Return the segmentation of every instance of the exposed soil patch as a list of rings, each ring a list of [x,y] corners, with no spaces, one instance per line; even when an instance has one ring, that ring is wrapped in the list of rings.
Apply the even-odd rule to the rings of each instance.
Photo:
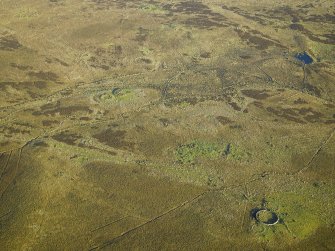
[[[220,80],[222,86],[224,86],[226,81],[225,80],[225,70],[221,68],[216,70],[216,75]]]
[[[299,114],[304,116],[304,118],[306,121],[314,123],[315,122],[320,122],[323,116],[323,114],[319,112],[315,111],[311,108],[300,108],[302,109],[297,109],[297,111]]]
[[[303,25],[295,23],[293,24],[292,24],[288,27],[293,30],[304,31],[305,30]]]
[[[121,66],[123,65],[121,60],[122,58],[123,51],[122,46],[118,45],[117,46],[106,48],[101,48],[99,47],[94,49],[93,54],[87,61],[91,67],[99,69],[108,70],[114,67]]]
[[[143,4],[143,1],[135,0],[125,0],[127,1],[119,0],[112,0],[114,1],[108,0],[91,0],[89,1],[95,4],[95,9],[98,10],[108,10],[114,8],[134,8],[139,7],[142,2]]]
[[[50,115],[55,116],[56,114],[63,115],[71,115],[78,112],[91,113],[93,112],[90,108],[89,106],[79,105],[60,106],[60,102],[58,102],[54,104],[48,104],[41,106],[40,111],[36,111],[32,113],[32,114],[36,116],[45,115]]]
[[[47,88],[47,83],[43,81],[25,81],[23,82],[1,82],[0,85],[0,91],[6,91],[6,88],[10,87],[11,88],[18,90],[23,90],[30,91],[33,89],[31,88],[43,89]]]
[[[151,64],[152,62],[152,60],[148,58],[140,58],[139,61],[146,64]]]
[[[1,142],[0,143],[0,147],[3,147],[8,145],[11,143],[8,141],[3,141]]]
[[[183,14],[188,16],[192,15],[192,17],[188,17],[183,23],[184,25],[204,29],[210,29],[216,27],[226,27],[230,26],[226,22],[227,20],[222,14],[214,12],[206,5],[200,2],[188,1],[184,1],[186,2],[182,2],[175,4],[167,4],[163,6],[163,10],[169,11],[169,15],[178,14]]]
[[[306,21],[315,22],[319,22],[335,24],[335,15],[329,14],[327,13],[323,15],[306,15],[303,19],[306,23]]]
[[[125,140],[126,135],[126,131],[122,130],[114,130],[113,128],[109,128],[109,129],[103,131],[92,136],[95,138],[100,142],[109,146],[117,149],[128,150],[133,150],[135,144],[131,142],[129,142]]]
[[[29,72],[28,74],[29,76],[38,78],[43,80],[50,81],[54,81],[54,82],[58,81],[59,78],[58,75],[52,72],[48,72],[41,71],[37,72]]]
[[[165,118],[160,118],[159,120],[161,124],[165,127],[168,127],[166,126],[170,125],[171,122],[167,119]]]
[[[294,110],[289,108],[279,108],[267,107],[266,110],[271,113],[279,117],[285,118],[287,120],[298,123],[304,124],[305,122],[302,120],[298,118],[298,116]]]
[[[15,64],[17,63],[11,63],[10,66],[17,69],[24,71],[28,70],[32,70],[33,68],[33,67],[25,65]]]
[[[335,124],[335,119],[331,119],[333,120],[327,120],[323,123],[326,124]]]
[[[264,104],[262,102],[258,101],[254,101],[252,104],[257,107],[260,108],[264,108]]]
[[[207,96],[189,97],[173,97],[173,95],[169,95],[172,97],[167,99],[166,99],[164,103],[167,106],[177,105],[184,104],[195,105],[202,102],[209,101],[225,101],[226,99],[226,97],[217,95],[218,96]]]
[[[335,40],[335,36],[332,34],[315,35],[313,32],[307,29],[302,25],[300,24],[294,23],[290,25],[289,26],[290,29],[298,31],[307,36],[310,40],[321,43],[328,44],[334,44]]]
[[[63,66],[66,67],[70,66],[69,65],[69,64],[57,58],[49,59],[51,58],[47,58],[46,57],[45,62],[49,64],[56,63],[58,63]]]
[[[233,109],[237,111],[241,111],[243,109],[235,102],[231,101],[227,103],[233,108]]]
[[[305,83],[304,87],[302,88],[305,90],[309,93],[318,97],[322,96],[321,95],[321,93],[320,89],[319,89],[315,86],[312,85],[308,83]]]
[[[163,6],[165,10],[171,11],[171,12],[175,13],[194,14],[204,14],[204,15],[212,13],[212,12],[208,6],[200,2],[189,1],[185,1],[175,4],[167,4]]]
[[[253,46],[258,49],[260,50],[264,50],[270,47],[271,46],[276,46],[283,47],[282,45],[266,38],[264,36],[256,35],[256,32],[252,30],[250,31],[243,31],[239,29],[236,29],[235,31],[242,40],[247,42],[248,45]]]
[[[33,147],[48,147],[49,145],[45,142],[42,140],[34,140],[36,141],[32,141],[29,145]]]
[[[1,126],[0,128],[0,132],[1,132],[7,135],[24,134],[30,134],[31,131],[28,129],[24,129],[26,128],[18,127],[13,125],[11,126]]]
[[[0,50],[11,51],[18,49],[22,46],[15,37],[10,35],[11,36],[8,36],[0,37]]]
[[[240,55],[239,57],[243,59],[249,59],[252,57],[249,55]]]
[[[200,55],[201,58],[203,58],[207,59],[211,57],[211,53],[209,52],[202,52]]]
[[[79,142],[78,147],[94,150],[96,150],[100,152],[106,153],[113,156],[117,155],[117,153],[109,150],[101,149],[97,147],[90,145],[86,145],[82,143],[80,143]]]
[[[138,30],[138,31],[134,40],[140,43],[141,44],[143,44],[146,40],[147,42],[147,39],[149,35],[149,30],[141,27]]]
[[[306,123],[305,121],[312,123],[318,122],[322,122],[323,114],[319,112],[315,111],[311,108],[303,108],[299,109],[293,108],[279,108],[267,107],[266,110],[278,116],[297,123]]]
[[[196,16],[198,17],[194,17],[190,18],[183,22],[186,26],[190,26],[205,29],[210,29],[216,27],[229,27],[229,26],[223,23],[218,22],[210,19],[206,16]]]
[[[301,9],[303,8],[298,9],[294,9],[289,6],[281,6],[276,8],[270,9],[265,11],[262,15],[266,17],[266,18],[279,20],[283,21],[287,20],[291,20],[295,22],[298,22],[299,20],[303,20],[303,16],[308,16],[307,13],[308,12],[307,8]]]
[[[228,10],[233,12],[248,19],[255,21],[263,25],[267,25],[268,23],[268,21],[266,19],[262,18],[258,15],[251,14],[248,12],[237,7],[229,7],[225,5],[221,5],[222,9]]]
[[[299,98],[293,102],[295,103],[293,104],[307,104],[308,102],[301,98]]]
[[[219,124],[226,125],[232,123],[232,122],[229,118],[222,116],[217,116],[216,119],[221,123]]]
[[[72,146],[77,145],[77,140],[81,139],[82,138],[81,136],[74,133],[70,133],[67,131],[63,131],[65,132],[62,132],[51,137],[55,140]]]
[[[335,108],[335,105],[330,103],[327,103],[323,105],[327,107],[330,108]],[[334,113],[334,115],[335,115],[335,114]],[[334,117],[335,119],[335,116]]]
[[[92,119],[89,117],[80,117],[79,120],[84,121],[89,121]]]
[[[106,153],[110,155],[116,155],[116,153],[115,152],[103,149],[98,149],[100,148],[90,145],[85,145],[84,143],[78,142],[78,141],[82,139],[82,136],[75,133],[70,133],[69,131],[65,131],[51,137],[53,138],[53,139],[71,146],[77,146],[83,148],[94,150],[96,150],[100,152]]]
[[[262,100],[268,98],[270,96],[267,92],[267,90],[260,90],[250,89],[248,90],[243,90],[241,91],[245,96],[259,100]]]
[[[43,120],[42,123],[42,125],[47,127],[51,126],[55,124],[59,124],[59,121],[55,120]]]

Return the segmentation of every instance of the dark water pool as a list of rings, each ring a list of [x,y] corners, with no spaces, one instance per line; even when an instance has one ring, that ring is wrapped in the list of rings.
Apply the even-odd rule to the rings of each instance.
[[[295,58],[304,63],[305,64],[309,64],[313,63],[313,59],[305,52],[301,52],[303,53],[299,53],[295,55]]]

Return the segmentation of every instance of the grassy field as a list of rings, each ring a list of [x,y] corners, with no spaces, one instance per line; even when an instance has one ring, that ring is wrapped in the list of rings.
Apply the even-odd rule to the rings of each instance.
[[[19,0],[15,1],[1,0],[0,5],[0,250],[335,250],[335,182],[335,66],[335,5],[334,1],[286,0],[155,1],[143,0]],[[266,210],[279,218],[275,225],[265,224],[256,215],[259,210]],[[305,52],[313,59],[313,63],[305,64],[297,59],[296,54]]]

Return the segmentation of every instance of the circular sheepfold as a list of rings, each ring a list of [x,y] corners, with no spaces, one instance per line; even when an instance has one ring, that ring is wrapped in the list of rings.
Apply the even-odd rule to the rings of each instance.
[[[278,223],[279,222],[279,218],[276,213],[273,212],[269,210],[265,209],[260,209],[256,214],[256,220],[261,223],[267,225],[274,225]]]

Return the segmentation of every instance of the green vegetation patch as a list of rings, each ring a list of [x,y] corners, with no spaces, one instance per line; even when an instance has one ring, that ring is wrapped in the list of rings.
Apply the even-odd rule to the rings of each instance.
[[[126,101],[132,100],[136,96],[134,91],[130,89],[127,89],[115,88],[109,91],[105,91],[97,96],[96,100],[100,102],[109,103],[109,102]]]
[[[289,191],[274,193],[267,198],[267,203],[266,208],[276,213],[279,218],[278,224],[271,226],[267,226],[264,224],[256,223],[253,227],[253,232],[262,240],[267,240],[269,244],[275,246],[278,241],[300,241],[308,238],[314,234],[323,226],[333,224],[332,216],[334,211],[334,207],[331,203],[334,196],[333,185],[323,183],[322,185],[316,186],[309,184],[301,184],[298,180],[296,185],[291,185]]]
[[[330,44],[326,44],[314,42],[310,42],[310,48],[317,58],[318,60],[323,61],[328,61],[335,62],[335,45]]]
[[[118,100],[125,101],[133,99],[135,97],[135,93],[132,90],[128,89],[121,89],[123,90],[118,91],[120,92],[114,93],[114,95]]]
[[[320,207],[320,202],[311,200],[310,196],[304,193],[306,192],[301,190],[301,194],[289,193],[284,193],[277,196],[279,197],[270,198],[270,204],[275,204],[279,205],[278,209],[281,218],[288,228],[291,233],[296,237],[303,239],[307,237],[313,233],[320,226],[324,219],[321,215],[328,210],[325,208]]]
[[[182,102],[178,104],[181,109],[182,107],[182,109],[190,106],[190,103],[185,101]]]
[[[250,154],[240,147],[236,145],[232,144],[229,143],[225,148],[224,153],[228,160],[235,160],[242,161],[248,159],[248,158]]]
[[[164,14],[166,11],[159,6],[152,4],[142,4],[140,7],[140,9],[148,12],[151,12],[159,14]]]
[[[248,159],[249,155],[250,154],[240,147],[235,144],[227,143],[229,144],[223,144],[204,142],[195,140],[190,143],[184,144],[179,145],[175,151],[176,158],[178,163],[183,164],[194,164],[198,158],[202,158],[209,159],[214,159],[223,158],[229,161],[244,161]]]
[[[206,158],[213,159],[217,158],[221,156],[223,152],[223,150],[218,144],[212,143],[207,143],[198,141],[194,141],[192,142],[187,144],[179,145],[175,152],[176,156],[178,162],[182,164],[187,164],[187,163],[191,164],[195,162],[197,158]]]

